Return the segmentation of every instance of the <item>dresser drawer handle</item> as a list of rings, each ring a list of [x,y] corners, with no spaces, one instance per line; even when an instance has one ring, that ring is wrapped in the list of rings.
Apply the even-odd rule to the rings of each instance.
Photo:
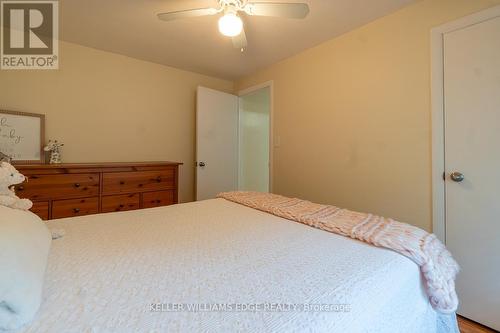
[[[124,181],[120,181],[119,183],[120,185],[124,185],[126,183]]]
[[[78,208],[74,208],[73,211],[75,213],[79,213],[80,211],[80,209]]]
[[[78,188],[82,185],[79,183],[75,183],[74,186],[76,188]]]
[[[119,205],[120,208],[124,208],[124,205],[122,204]]]
[[[157,204],[161,203],[161,200],[156,200],[156,203],[159,203]]]
[[[161,177],[159,175],[156,179],[156,180],[158,183],[162,181]]]
[[[20,186],[16,189],[19,191],[24,191],[24,186]]]

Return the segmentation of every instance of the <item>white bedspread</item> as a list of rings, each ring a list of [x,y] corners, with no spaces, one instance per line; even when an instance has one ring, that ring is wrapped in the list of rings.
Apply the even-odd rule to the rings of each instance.
[[[283,219],[221,199],[138,211],[106,214],[51,221],[49,227],[66,229],[65,237],[53,241],[48,267],[41,309],[34,322],[20,332],[121,332],[401,332],[410,333],[455,331],[453,316],[441,317],[431,308],[422,286],[418,267],[410,260],[399,254]],[[151,304],[165,303],[164,310],[171,310],[175,304],[349,304],[350,312],[307,312],[299,311],[277,312],[151,312]]]

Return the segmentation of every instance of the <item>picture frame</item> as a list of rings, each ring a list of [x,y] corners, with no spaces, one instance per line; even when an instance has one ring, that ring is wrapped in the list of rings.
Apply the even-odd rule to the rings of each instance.
[[[4,153],[12,158],[12,164],[43,164],[45,160],[45,154],[43,150],[45,139],[45,115],[41,114],[4,110],[0,109],[0,152]]]

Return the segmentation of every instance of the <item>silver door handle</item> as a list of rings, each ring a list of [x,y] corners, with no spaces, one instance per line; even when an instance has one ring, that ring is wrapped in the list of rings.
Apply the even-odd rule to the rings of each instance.
[[[206,163],[205,165],[205,162],[200,162],[197,164],[201,167],[205,167]]]
[[[450,176],[451,180],[455,181],[456,182],[462,182],[464,179],[464,175],[462,173],[458,172],[454,171],[456,172],[451,173]]]

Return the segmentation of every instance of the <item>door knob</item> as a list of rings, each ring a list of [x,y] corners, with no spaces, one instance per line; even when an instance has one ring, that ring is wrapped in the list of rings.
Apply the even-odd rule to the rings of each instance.
[[[456,172],[451,173],[450,176],[451,179],[456,182],[462,182],[464,179],[464,175],[462,173],[458,172],[454,171]]]
[[[201,167],[205,167],[206,163],[205,165],[205,162],[199,162],[198,166],[199,165]]]

